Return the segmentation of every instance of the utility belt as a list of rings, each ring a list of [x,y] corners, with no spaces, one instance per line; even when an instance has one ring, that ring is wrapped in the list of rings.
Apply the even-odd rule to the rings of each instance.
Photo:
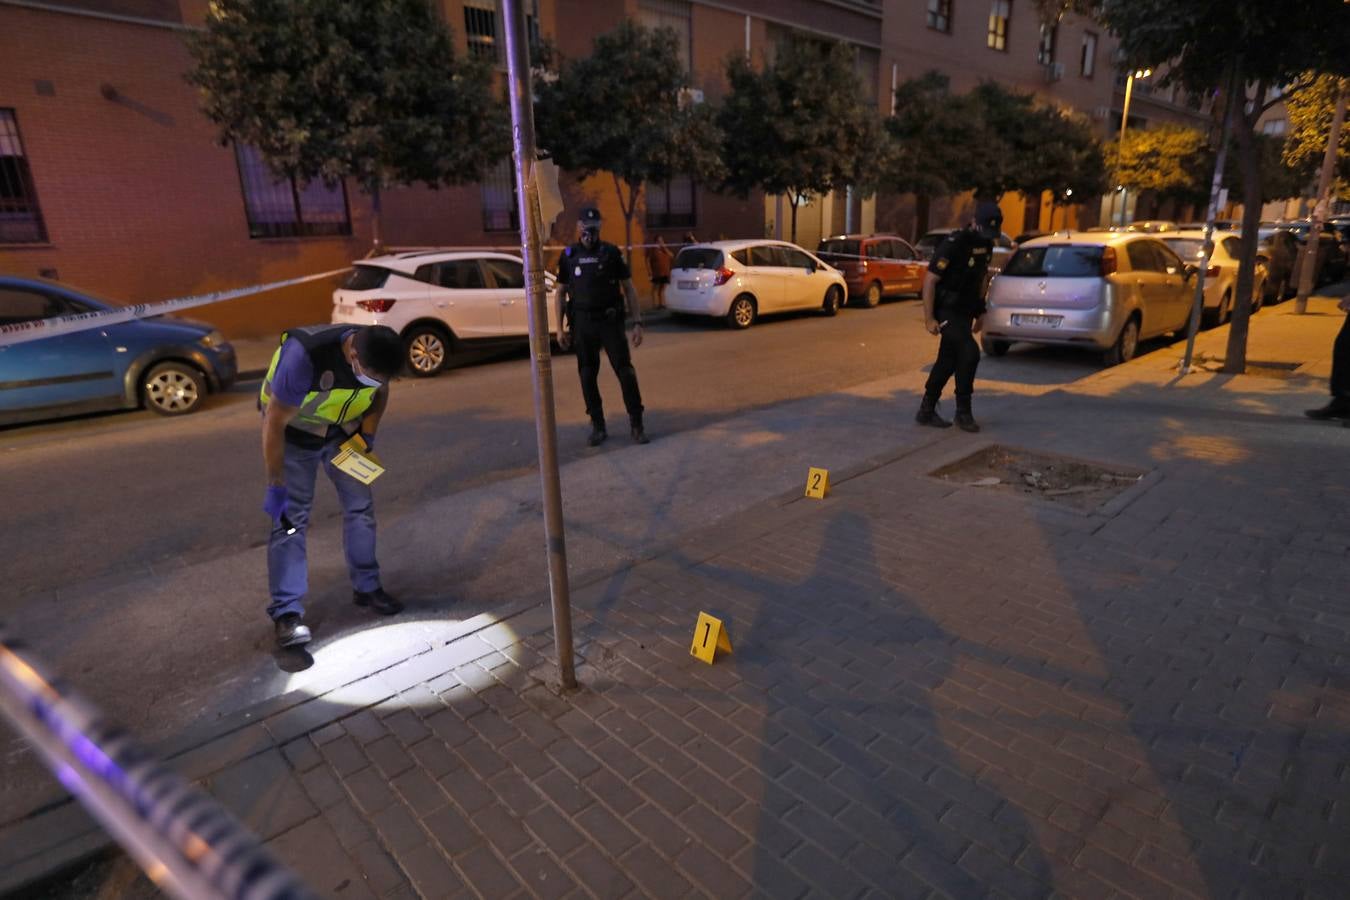
[[[594,323],[601,322],[622,321],[624,317],[624,310],[618,306],[594,307],[578,307],[574,306],[571,311],[572,317],[577,321],[586,321]]]

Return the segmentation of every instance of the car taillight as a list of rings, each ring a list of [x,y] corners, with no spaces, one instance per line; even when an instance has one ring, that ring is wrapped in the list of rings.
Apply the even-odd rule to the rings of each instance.
[[[1218,277],[1220,273],[1220,267],[1216,265],[1207,267],[1205,274],[1206,278],[1212,279]]]
[[[376,299],[374,300],[357,300],[356,305],[360,308],[368,312],[383,313],[389,311],[396,301],[393,299]]]
[[[714,281],[714,286],[721,286],[728,282],[735,274],[731,269],[724,266],[716,270]]]
[[[1107,276],[1117,271],[1117,257],[1115,248],[1107,246],[1103,250],[1101,260],[1101,276]]]

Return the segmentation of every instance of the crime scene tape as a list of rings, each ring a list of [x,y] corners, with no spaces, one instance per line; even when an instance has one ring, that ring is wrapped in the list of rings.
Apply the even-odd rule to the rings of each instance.
[[[332,277],[352,268],[348,266],[326,272],[258,285],[105,310],[17,323],[0,325],[0,347],[24,343],[56,336],[231,300],[250,295]]]

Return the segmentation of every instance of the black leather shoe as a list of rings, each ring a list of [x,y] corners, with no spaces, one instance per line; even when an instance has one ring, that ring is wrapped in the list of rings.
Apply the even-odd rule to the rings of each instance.
[[[312,638],[310,630],[302,621],[301,616],[295,612],[283,615],[275,620],[275,630],[278,646],[283,648],[308,644]]]
[[[915,422],[921,425],[942,428],[950,428],[952,423],[941,416],[938,412],[935,404],[923,401],[915,417]]]
[[[1342,419],[1350,419],[1350,401],[1337,397],[1331,400],[1326,406],[1305,411],[1307,417],[1317,420]]]
[[[966,432],[975,433],[981,430],[970,411],[966,410],[959,410],[955,413],[954,422],[959,428]]]
[[[357,606],[371,608],[376,612],[382,615],[391,615],[401,612],[404,607],[402,603],[390,595],[382,587],[370,592],[354,591],[353,600]]]
[[[588,438],[588,445],[592,447],[600,446],[607,438],[607,431],[604,423],[593,423],[591,432]]]
[[[634,442],[638,444],[647,444],[651,441],[646,434],[643,424],[636,423],[631,426],[631,436]]]

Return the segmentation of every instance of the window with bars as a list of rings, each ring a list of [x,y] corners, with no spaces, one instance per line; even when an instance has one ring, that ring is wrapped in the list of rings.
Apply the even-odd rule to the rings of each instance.
[[[277,179],[256,149],[246,145],[236,145],[235,150],[251,238],[331,236],[351,234],[351,224],[345,187],[342,181],[328,183],[321,181],[302,183],[291,177]]]
[[[951,33],[951,24],[952,0],[928,0],[927,13],[927,24],[929,28],[945,33]]]
[[[668,28],[674,31],[677,37],[677,52],[686,73],[692,72],[692,46],[691,3],[687,0],[639,0],[639,23],[650,28]]]
[[[988,26],[987,46],[992,49],[1006,52],[1011,5],[1011,0],[992,0]]]
[[[1095,60],[1098,39],[1096,34],[1092,32],[1084,32],[1080,60],[1080,75],[1085,78],[1092,78],[1095,71]]]
[[[480,183],[480,190],[483,214],[483,227],[485,231],[519,231],[519,215],[516,197],[515,182],[511,158],[507,158],[498,163],[485,177]]]
[[[0,108],[0,244],[13,243],[46,243],[47,235],[39,207],[28,161],[22,143],[14,110]]]
[[[504,40],[499,40],[500,34],[496,0],[466,0],[464,7],[465,30],[468,52],[472,56],[495,64],[502,61]]]
[[[1049,65],[1053,63],[1057,44],[1058,23],[1048,24],[1042,23],[1040,27],[1040,36],[1037,55],[1037,62],[1042,65]]]
[[[692,178],[686,175],[672,177],[667,183],[647,183],[646,188],[646,226],[656,228],[681,227],[693,227],[696,223],[695,186]]]

